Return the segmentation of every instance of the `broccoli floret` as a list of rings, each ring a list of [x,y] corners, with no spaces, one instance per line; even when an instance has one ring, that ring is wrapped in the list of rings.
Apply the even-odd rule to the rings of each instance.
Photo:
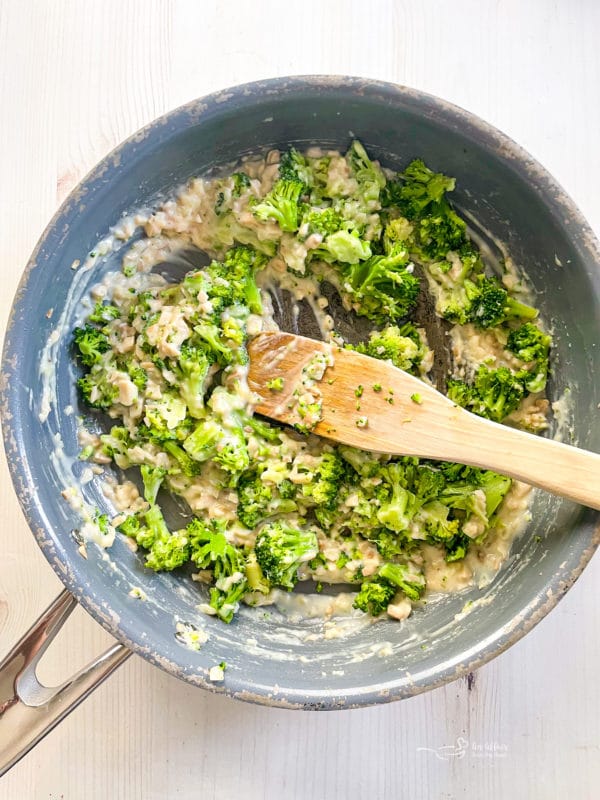
[[[409,256],[406,250],[399,249],[388,255],[376,255],[361,263],[342,268],[342,293],[347,295],[357,313],[379,323],[385,324],[405,316],[415,305],[420,287],[419,281],[409,268]]]
[[[182,399],[173,393],[164,392],[159,400],[147,401],[145,405],[145,415],[144,420],[149,438],[157,442],[162,442],[166,440],[181,438],[180,430],[185,432],[186,406]],[[140,435],[144,432],[140,430]]]
[[[474,383],[470,385],[462,381],[452,379],[448,381],[447,396],[455,403],[478,415],[500,423],[519,407],[527,392],[522,373],[515,373],[506,367],[490,370],[485,365],[481,365],[476,373]]]
[[[267,595],[271,588],[269,583],[265,577],[259,564],[254,550],[251,550],[246,559],[245,572],[249,591],[254,592],[259,592]]]
[[[305,213],[302,219],[302,228],[306,227],[306,236],[316,233],[326,237],[340,230],[343,225],[343,220],[341,216],[337,211],[330,207],[324,208],[309,208]]]
[[[271,191],[260,201],[254,204],[253,213],[259,219],[265,221],[272,219],[277,222],[282,231],[295,232],[299,226],[299,200],[305,189],[305,185],[297,180],[279,179]]]
[[[117,386],[109,381],[106,371],[99,364],[98,367],[94,367],[90,373],[77,380],[77,384],[83,400],[91,407],[103,410],[107,409],[116,402],[119,392]]]
[[[516,329],[510,331],[508,338],[506,348],[513,353],[522,361],[532,365],[529,369],[524,370],[520,373],[527,390],[531,393],[542,391],[546,386],[549,364],[549,351],[552,341],[551,337],[534,324],[526,323]]]
[[[382,614],[393,599],[397,590],[395,586],[385,580],[375,578],[371,580],[363,582],[359,591],[354,601],[353,606],[365,613],[375,616]]]
[[[402,327],[388,325],[383,330],[372,332],[369,339],[366,343],[361,343],[354,348],[359,352],[378,359],[391,361],[397,367],[406,371],[413,372],[418,371],[418,367],[428,350],[415,326],[411,323],[405,323]]]
[[[433,171],[420,159],[415,159],[405,169],[396,180],[388,182],[384,196],[384,206],[396,206],[402,209],[408,219],[420,217],[426,210],[430,211],[432,207],[436,208],[445,198],[446,192],[453,191],[455,187],[455,179]]]
[[[92,312],[88,317],[88,321],[102,325],[120,317],[120,312],[118,308],[111,304],[105,304],[101,301],[97,301]]]
[[[217,446],[217,450],[212,459],[216,463],[225,471],[230,474],[229,485],[235,486],[241,474],[248,469],[250,462],[250,457],[243,432],[240,427],[239,428],[227,429],[226,437]]]
[[[387,255],[400,249],[411,249],[410,245],[412,241],[413,226],[406,218],[401,217],[390,220],[385,226],[382,243],[384,251]]]
[[[181,348],[176,370],[179,380],[179,391],[186,404],[190,417],[201,418],[204,412],[204,397],[206,390],[207,378],[213,359],[204,348],[195,347],[185,341]]]
[[[260,293],[255,278],[256,273],[265,267],[268,259],[265,255],[249,246],[237,246],[228,251],[224,260],[225,274],[233,289],[232,302],[248,306],[250,312],[258,314],[262,313],[262,303]]]
[[[507,292],[496,279],[479,276],[476,282],[477,290],[471,300],[471,305],[469,314],[470,320],[480,327],[488,328],[497,326],[509,319],[515,318],[528,319],[534,319],[539,315],[537,310],[509,296]]]
[[[289,181],[296,181],[309,186],[312,184],[312,173],[306,158],[293,147],[281,154],[279,166],[279,179]]]
[[[182,447],[173,440],[166,440],[161,443],[164,450],[176,460],[177,464],[178,470],[188,477],[194,477],[200,474],[202,469],[200,463],[192,458],[184,451]],[[176,472],[177,468],[169,471]]]
[[[293,589],[298,579],[297,573],[300,566],[315,557],[318,552],[318,544],[316,535],[313,531],[294,528],[287,524],[279,521],[275,521],[264,525],[260,530],[256,539],[255,548],[256,556],[263,573],[272,584],[281,586],[289,590]]]
[[[369,242],[361,238],[358,230],[348,230],[342,229],[328,235],[318,247],[310,251],[311,261],[316,259],[331,263],[337,262],[347,264],[356,264],[370,258],[372,252]]]
[[[297,509],[297,504],[294,500],[295,488],[289,480],[285,480],[277,487],[262,481],[259,474],[255,472],[248,472],[241,476],[238,482],[237,489],[238,498],[237,515],[242,524],[251,529],[255,528],[261,521],[276,514],[288,513]]]
[[[113,426],[108,434],[101,434],[100,438],[102,445],[102,453],[112,459],[122,468],[127,468],[130,464],[128,453],[133,444],[129,431],[124,426]]]
[[[148,375],[145,369],[141,367],[134,362],[131,361],[127,363],[126,370],[131,380],[139,391],[144,391],[147,385],[148,379]]]
[[[401,532],[407,530],[415,513],[418,508],[416,496],[407,487],[407,478],[404,465],[400,463],[390,463],[381,469],[381,476],[391,491],[391,497],[382,503],[376,517],[382,525],[395,532]]]
[[[219,423],[212,419],[207,419],[200,422],[189,436],[184,440],[183,445],[184,450],[197,462],[203,462],[212,458],[216,452],[218,443],[223,439],[226,434],[225,430]]]
[[[214,420],[209,418],[200,422],[194,430],[183,442],[183,448],[195,461],[202,462],[211,459],[227,472],[231,474],[230,484],[235,486],[238,476],[248,468],[250,459],[246,442],[241,425],[226,427]]]
[[[425,580],[424,576],[411,570],[406,564],[398,563],[384,563],[380,568],[375,576],[361,585],[361,589],[354,601],[354,607],[372,615],[377,616],[384,612],[396,594],[399,589],[413,602],[418,601],[425,590]]]
[[[312,474],[310,482],[302,484],[302,494],[304,498],[308,499],[317,506],[322,506],[327,509],[333,509],[336,505],[342,482],[346,473],[345,461],[336,453],[324,453],[318,465]]]
[[[238,197],[245,191],[250,187],[250,178],[246,173],[242,172],[237,172],[232,174],[232,194],[234,197]]]
[[[402,591],[410,600],[415,601],[419,600],[425,589],[426,584],[424,576],[411,570],[406,564],[396,563],[385,563],[378,569],[378,577],[388,582]]]
[[[134,537],[139,545],[148,550],[145,563],[146,567],[158,571],[171,571],[182,565],[189,559],[190,553],[186,531],[178,531],[171,533],[168,529],[160,508],[156,505],[152,505],[143,515],[145,525],[136,528],[135,524],[126,521],[121,528],[127,534]]]
[[[337,449],[340,454],[345,461],[352,466],[356,473],[363,477],[372,477],[378,473],[381,468],[381,462],[374,454],[346,445],[339,445]]]
[[[243,552],[228,541],[226,534],[226,523],[220,520],[201,520],[195,517],[186,529],[190,545],[191,559],[199,569],[211,569],[216,583],[210,593],[210,605],[222,620],[230,623],[239,606],[239,602],[248,589]]]
[[[359,191],[365,201],[378,201],[381,189],[386,185],[386,180],[381,168],[372,161],[368,156],[362,144],[358,140],[354,140],[346,154],[346,159],[358,184]]]
[[[204,322],[194,326],[194,331],[208,346],[216,361],[223,366],[225,366],[231,363],[234,355],[233,348],[221,338],[221,332],[216,324]]]
[[[150,505],[154,505],[156,502],[157,495],[166,473],[165,468],[143,464],[140,469],[144,487],[144,498]]]
[[[87,366],[91,366],[99,363],[102,359],[103,354],[110,350],[110,344],[106,335],[99,329],[88,324],[83,328],[79,327],[75,328],[73,335],[74,342],[79,351],[82,363]]]

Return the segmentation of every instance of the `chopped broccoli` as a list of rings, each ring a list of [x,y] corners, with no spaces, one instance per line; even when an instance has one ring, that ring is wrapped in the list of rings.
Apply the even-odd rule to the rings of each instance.
[[[415,326],[409,322],[400,327],[390,325],[379,331],[372,331],[369,340],[356,346],[357,351],[378,359],[390,361],[398,368],[411,372],[418,372],[418,367],[427,353],[428,349]]]
[[[256,538],[255,549],[257,560],[265,576],[272,584],[281,586],[289,590],[293,589],[298,579],[297,573],[300,566],[315,557],[318,551],[317,537],[313,531],[292,527],[284,522],[276,521],[262,526]]]
[[[508,338],[506,348],[513,353],[522,361],[532,366],[519,373],[528,392],[532,393],[543,391],[547,383],[549,351],[552,341],[551,336],[541,331],[539,327],[531,323],[526,323],[516,329],[510,331]]]
[[[102,359],[103,354],[110,350],[110,344],[106,335],[100,329],[87,324],[83,328],[79,327],[75,328],[73,335],[74,342],[79,351],[82,363],[87,366],[91,366],[99,363]]]
[[[371,257],[371,247],[368,241],[362,239],[358,231],[341,229],[328,235],[318,247],[310,251],[310,259],[318,259],[330,263],[337,262],[347,264],[356,264]]]
[[[144,498],[150,505],[154,505],[156,502],[157,495],[166,473],[165,468],[143,464],[140,468],[144,486]]]
[[[392,584],[384,580],[379,580],[375,578],[371,580],[363,582],[353,604],[355,608],[373,616],[377,616],[381,614],[385,611],[397,592],[397,588]]]
[[[346,154],[347,159],[354,176],[358,184],[360,194],[365,201],[378,201],[381,189],[386,185],[386,179],[380,167],[373,162],[368,156],[363,145],[358,140],[354,140]]]
[[[399,249],[387,255],[375,255],[360,263],[343,267],[341,292],[346,295],[358,314],[377,322],[385,324],[405,316],[415,305],[420,288],[419,281],[409,267],[409,256],[406,250]]]
[[[391,490],[391,495],[381,506],[377,514],[378,521],[387,528],[396,532],[402,532],[408,528],[417,508],[417,498],[407,487],[407,479],[404,465],[399,463],[391,463],[382,468],[381,475]]]
[[[208,374],[213,360],[213,354],[202,347],[193,346],[187,342],[183,343],[178,361],[174,368],[179,379],[179,391],[187,406],[188,412],[193,418],[202,418],[204,411],[204,396],[206,392]]]
[[[425,579],[423,575],[410,570],[406,564],[396,563],[385,563],[378,569],[378,577],[383,579],[399,589],[412,601],[417,601],[423,593],[425,589]]]
[[[280,180],[299,182],[308,186],[312,184],[312,173],[306,158],[293,147],[281,154],[279,166],[279,176]]]
[[[340,230],[343,225],[343,219],[337,211],[330,207],[324,208],[309,208],[304,214],[302,221],[302,227],[306,226],[307,236],[316,233],[326,237]]]
[[[97,301],[92,312],[88,317],[88,321],[102,325],[120,317],[120,312],[118,308],[111,304],[105,304],[101,301]]]
[[[297,509],[297,504],[294,500],[295,489],[289,480],[284,479],[277,487],[262,481],[260,475],[255,472],[248,472],[240,477],[237,487],[238,499],[237,515],[239,519],[246,527],[253,529],[262,521],[271,516],[282,513],[288,513]]]
[[[495,369],[488,369],[484,364],[478,368],[473,384],[468,384],[460,380],[452,379],[448,381],[447,396],[455,403],[478,415],[500,423],[519,407],[527,392],[522,373],[515,373],[505,366]]]
[[[421,159],[414,159],[406,168],[396,180],[388,182],[384,196],[384,206],[399,206],[409,219],[420,217],[425,210],[437,205],[445,198],[446,192],[455,190],[455,179],[439,173],[434,173]]]
[[[253,212],[258,219],[265,221],[272,219],[277,222],[282,231],[295,232],[299,226],[299,200],[305,189],[305,185],[297,180],[279,179],[269,193],[260,201],[254,204]]]
[[[254,550],[251,550],[246,559],[245,572],[249,591],[254,592],[259,592],[267,595],[271,588],[269,583],[265,577],[259,564]]]
[[[186,529],[190,545],[191,559],[199,569],[212,569],[215,584],[210,593],[210,605],[222,620],[230,623],[239,606],[239,602],[248,589],[245,560],[242,551],[229,542],[226,535],[226,524],[219,520],[201,520],[195,517],[188,525]]]
[[[336,453],[329,453],[325,452],[322,456],[311,477],[310,482],[302,484],[302,494],[304,498],[309,500],[317,506],[322,506],[329,509],[335,507],[342,481],[346,473],[345,461]]]
[[[92,367],[91,372],[77,380],[77,385],[84,401],[93,408],[105,410],[115,403],[118,397],[119,392],[117,386],[110,382],[107,372],[100,365]]]
[[[246,173],[242,172],[237,172],[232,175],[232,194],[234,197],[238,197],[245,191],[250,187],[250,178]]]
[[[509,296],[507,292],[495,278],[489,278],[479,275],[476,281],[477,290],[471,300],[469,318],[477,325],[484,328],[495,327],[511,318],[532,319],[536,318],[538,314],[537,310]]]
[[[145,512],[127,517],[118,529],[123,533],[136,540],[137,544],[147,550],[145,566],[156,571],[170,571],[182,565],[189,560],[190,552],[187,536],[185,531],[170,532],[158,505],[152,504]]]

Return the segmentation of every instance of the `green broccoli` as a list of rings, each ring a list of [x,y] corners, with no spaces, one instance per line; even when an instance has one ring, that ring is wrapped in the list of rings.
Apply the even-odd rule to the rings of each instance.
[[[169,470],[170,473],[179,471],[188,477],[194,477],[200,474],[202,470],[201,464],[187,453],[183,449],[175,440],[166,440],[161,443],[164,450],[176,460],[177,467]]]
[[[100,329],[87,324],[83,328],[79,327],[75,328],[73,335],[74,342],[79,351],[82,363],[87,366],[91,366],[97,364],[102,361],[102,355],[111,349],[110,343],[106,335]]]
[[[406,250],[399,249],[387,255],[375,255],[363,262],[344,267],[341,274],[342,280],[341,291],[348,299],[359,315],[367,317],[376,322],[385,324],[405,316],[415,305],[420,288],[419,280],[412,272],[412,267],[409,263],[409,256]]]
[[[119,531],[130,537],[135,539],[136,543],[148,551],[146,555],[145,566],[156,571],[171,571],[184,564],[190,558],[190,550],[187,536],[185,530],[171,533],[166,524],[161,510],[158,505],[152,504],[146,511],[127,517],[118,528]]]
[[[254,471],[244,473],[239,479],[237,487],[238,500],[237,513],[238,519],[248,528],[253,529],[263,520],[273,515],[291,512],[297,510],[297,504],[294,499],[295,487],[290,481],[285,479],[276,487],[261,480],[260,474]]]
[[[166,470],[161,467],[142,464],[140,470],[144,487],[144,498],[151,506],[155,504],[158,492],[166,474]]]
[[[271,588],[269,583],[265,577],[259,564],[254,549],[248,553],[246,558],[245,571],[249,592],[258,592],[262,594],[268,594]]]
[[[378,616],[385,612],[397,592],[397,588],[392,584],[384,580],[375,578],[368,581],[363,582],[353,604],[353,607],[373,616]]]
[[[88,317],[88,322],[96,323],[100,325],[106,324],[112,320],[116,319],[120,316],[120,312],[118,308],[111,304],[105,304],[101,301],[97,301],[92,312]]]
[[[355,229],[348,230],[340,229],[328,235],[318,247],[310,251],[309,255],[311,260],[320,260],[329,263],[337,262],[347,264],[356,264],[370,258],[372,252],[369,242],[361,238],[359,231]]]
[[[469,314],[470,320],[480,327],[485,328],[495,327],[509,319],[515,318],[526,319],[534,319],[539,315],[537,310],[509,296],[507,291],[501,285],[496,278],[488,278],[481,275],[474,281],[478,291],[473,293]]]
[[[342,482],[346,473],[345,461],[336,453],[326,453],[322,455],[319,463],[314,470],[310,482],[302,484],[301,489],[303,497],[318,506],[322,506],[328,509],[333,509],[336,505]]]
[[[358,140],[354,140],[346,154],[346,158],[359,187],[359,192],[365,201],[370,202],[379,200],[380,192],[386,184],[386,179],[381,168],[372,161],[368,156],[363,146]]]
[[[299,200],[305,189],[305,185],[297,180],[279,179],[271,191],[261,200],[255,203],[253,207],[253,214],[262,221],[275,220],[278,224],[282,231],[295,232],[299,226]]]
[[[415,601],[419,600],[425,589],[426,584],[424,576],[411,570],[406,564],[398,563],[384,563],[378,570],[377,576],[401,590],[410,600]]]
[[[552,341],[551,336],[541,331],[539,327],[531,323],[526,323],[516,329],[510,331],[508,338],[506,349],[512,352],[522,361],[533,366],[519,373],[528,392],[532,393],[543,391],[546,385],[549,365],[549,351]]]
[[[411,372],[418,372],[418,366],[428,352],[428,348],[423,341],[416,327],[412,323],[408,322],[400,327],[390,325],[379,331],[372,331],[369,340],[356,346],[356,351],[378,359],[391,361],[398,368]]]
[[[302,220],[301,227],[306,229],[306,236],[316,233],[326,237],[340,230],[343,226],[343,220],[339,213],[331,207],[321,208],[313,208],[308,209],[303,215]]]
[[[305,156],[292,147],[281,155],[279,166],[279,179],[292,182],[294,181],[302,183],[306,186],[310,186],[313,182],[312,173],[308,162]]]
[[[100,365],[92,367],[91,372],[77,380],[77,385],[83,399],[90,407],[105,410],[114,404],[117,400],[119,392],[117,386],[109,380],[107,372]]]
[[[179,359],[174,366],[174,370],[179,380],[179,391],[186,404],[188,412],[193,418],[202,418],[204,411],[204,399],[209,371],[214,360],[212,352],[207,352],[206,348],[194,346],[185,341],[181,348]]]
[[[384,191],[383,206],[396,206],[403,210],[407,218],[412,219],[422,216],[425,211],[438,206],[445,198],[446,192],[453,191],[455,187],[455,179],[439,173],[434,173],[421,159],[414,159],[394,181],[389,181]]]
[[[226,523],[217,519],[205,520],[194,518],[186,528],[190,549],[190,557],[199,569],[211,569],[216,584],[210,590],[210,605],[222,621],[230,623],[239,606],[239,602],[248,589],[245,560],[241,550],[229,542],[226,535]]]
[[[473,384],[468,384],[460,380],[452,379],[448,381],[447,394],[450,400],[476,414],[496,422],[501,422],[519,407],[522,401],[528,392],[523,377],[522,373],[514,373],[507,367],[502,367],[495,369],[490,369],[482,364],[477,371]]]
[[[276,521],[262,526],[257,536],[255,544],[256,557],[264,575],[272,584],[281,586],[289,590],[293,589],[298,580],[298,570],[300,566],[314,558],[318,552],[318,544],[316,535],[313,531],[292,527],[284,522]]]
[[[416,496],[407,487],[407,478],[404,464],[394,462],[383,467],[380,474],[390,490],[390,497],[383,502],[377,514],[377,518],[381,524],[392,531],[399,532],[407,530],[418,507]]]

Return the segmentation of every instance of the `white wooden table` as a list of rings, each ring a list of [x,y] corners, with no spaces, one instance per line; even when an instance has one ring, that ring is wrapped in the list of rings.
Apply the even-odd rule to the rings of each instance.
[[[447,98],[500,127],[534,154],[570,192],[596,231],[600,233],[600,60],[598,44],[600,5],[590,0],[454,0],[453,4],[424,0],[304,0],[301,4],[264,0],[138,0],[3,0],[0,4],[0,309],[3,328],[21,271],[43,227],[67,192],[108,150],[147,121],[190,99],[229,85],[274,75],[313,73],[357,74],[403,83]],[[181,798],[218,800],[287,797],[335,800],[358,798],[597,798],[600,784],[600,559],[596,558],[568,597],[525,640],[466,680],[401,703],[353,712],[300,713],[254,707],[195,690],[134,657],[0,782],[0,800],[115,800]],[[1,466],[2,554],[0,561],[0,651],[4,652],[59,590],[59,582],[39,551],[21,515],[4,462]],[[111,639],[85,612],[77,611],[44,665],[45,676],[56,679],[82,665]]]

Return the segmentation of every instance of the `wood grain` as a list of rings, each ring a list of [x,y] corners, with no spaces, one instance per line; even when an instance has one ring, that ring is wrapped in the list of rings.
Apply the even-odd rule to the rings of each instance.
[[[408,84],[458,103],[502,128],[539,158],[574,197],[596,230],[600,233],[600,162],[598,154],[600,58],[597,42],[600,6],[587,0],[548,0],[440,3],[435,0],[327,0],[305,0],[302,5],[224,0],[103,0],[4,0],[0,5],[0,215],[1,320],[3,327],[23,265],[43,228],[67,190],[117,142],[160,113],[211,90],[262,77],[319,72],[361,74]],[[253,707],[198,691],[133,658],[0,782],[0,800],[114,800],[184,798],[259,800],[284,797],[336,800],[370,797],[459,798],[595,798],[600,780],[600,614],[600,562],[596,558],[560,606],[521,642],[472,677],[403,703],[351,712],[299,713]],[[58,590],[59,584],[27,530],[2,461],[0,491],[4,519],[0,587],[0,647],[5,651]],[[110,639],[83,611],[78,611],[47,658],[46,675],[55,678],[94,656]]]

